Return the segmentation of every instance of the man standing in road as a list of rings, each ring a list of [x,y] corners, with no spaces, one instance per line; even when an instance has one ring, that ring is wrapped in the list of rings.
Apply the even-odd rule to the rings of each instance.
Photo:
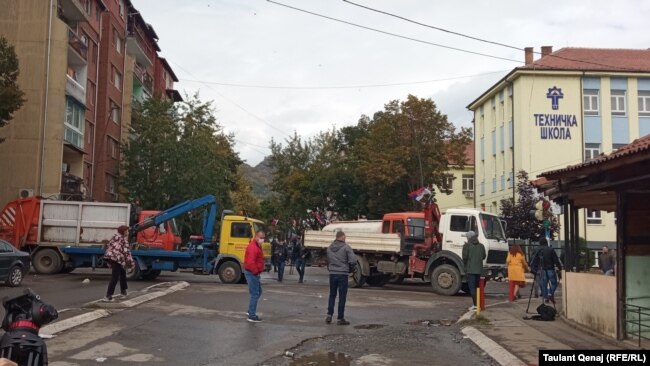
[[[309,250],[304,246],[301,240],[297,240],[296,244],[293,251],[293,257],[296,269],[299,275],[299,283],[303,283],[304,279],[306,263],[309,259],[311,254]]]
[[[530,267],[539,273],[539,283],[541,292],[545,302],[550,302],[555,303],[554,294],[558,285],[558,278],[554,267],[557,267],[561,272],[562,266],[555,250],[548,245],[547,239],[542,237],[539,241],[540,246],[533,256]]]
[[[247,313],[249,322],[261,322],[262,320],[256,313],[257,303],[262,293],[262,289],[260,279],[260,274],[264,271],[265,267],[264,257],[262,247],[265,237],[264,231],[260,230],[255,233],[255,235],[246,248],[244,259],[244,274],[248,284],[250,296],[249,304]]]
[[[327,254],[330,290],[326,323],[331,323],[337,294],[338,291],[339,299],[337,317],[337,325],[349,325],[350,323],[346,320],[344,316],[346,300],[348,288],[348,275],[356,264],[356,257],[351,247],[345,243],[345,233],[339,230],[336,234],[336,239],[327,249]]]
[[[473,231],[469,231],[465,234],[467,241],[464,245],[462,251],[462,257],[466,274],[469,291],[472,298],[473,307],[472,305],[468,310],[476,310],[477,306],[477,301],[476,296],[483,268],[483,262],[486,257],[486,252],[484,247],[478,240],[476,233]]]
[[[602,246],[602,253],[599,257],[599,266],[603,274],[610,276],[614,276],[615,259],[611,252],[609,251],[608,246]]]
[[[283,239],[276,244],[274,255],[276,259],[278,272],[278,282],[282,282],[283,280],[284,273],[286,261],[288,257],[288,251],[286,243]]]

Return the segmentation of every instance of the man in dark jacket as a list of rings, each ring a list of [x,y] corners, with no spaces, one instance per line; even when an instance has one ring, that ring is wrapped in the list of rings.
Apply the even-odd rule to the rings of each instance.
[[[349,325],[350,323],[346,320],[344,316],[346,300],[348,288],[348,276],[351,270],[356,264],[356,257],[351,247],[345,243],[345,233],[339,230],[336,234],[336,240],[328,247],[327,252],[330,290],[326,323],[331,323],[334,310],[334,306],[338,292],[339,298],[337,318],[337,325]]]
[[[294,246],[293,255],[293,260],[297,271],[299,275],[299,283],[303,283],[304,279],[305,269],[307,260],[310,258],[311,254],[309,250],[303,245],[302,241],[298,240]]]
[[[602,272],[606,275],[613,276],[615,268],[615,258],[609,250],[608,246],[602,246],[602,253],[599,257],[599,266]]]
[[[563,269],[561,263],[554,249],[549,246],[546,238],[541,238],[539,241],[539,246],[531,261],[530,266],[533,271],[538,274],[541,293],[547,303],[550,301],[555,303],[554,294],[558,284],[557,274],[555,268],[556,266],[559,270]]]
[[[286,261],[288,257],[288,251],[286,243],[283,239],[282,241],[276,243],[275,251],[274,253],[277,264],[278,274],[278,282],[282,282],[285,268]]]
[[[466,274],[469,290],[472,300],[473,305],[468,309],[472,310],[476,310],[477,302],[476,295],[480,280],[481,275],[483,271],[483,262],[486,257],[486,252],[484,247],[478,240],[476,233],[473,231],[469,231],[465,234],[467,241],[464,245],[462,251],[462,257]]]
[[[261,318],[256,315],[257,303],[262,293],[262,289],[260,279],[260,274],[265,270],[265,263],[262,249],[262,245],[265,239],[265,232],[259,229],[246,248],[244,259],[244,274],[248,284],[250,297],[248,309],[248,316],[247,320],[250,322],[262,322]]]

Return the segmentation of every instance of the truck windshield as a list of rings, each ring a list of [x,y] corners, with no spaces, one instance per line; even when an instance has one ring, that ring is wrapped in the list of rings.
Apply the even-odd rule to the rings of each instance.
[[[177,224],[174,218],[169,221],[169,225],[172,233],[176,236],[180,236],[180,232],[179,232]]]
[[[495,216],[480,213],[481,226],[484,234],[487,239],[506,240],[500,220]]]
[[[407,218],[407,227],[408,237],[413,238],[424,238],[424,231],[425,223],[423,218]]]

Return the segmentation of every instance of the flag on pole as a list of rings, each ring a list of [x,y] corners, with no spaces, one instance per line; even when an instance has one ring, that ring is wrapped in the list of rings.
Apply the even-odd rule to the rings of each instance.
[[[431,191],[427,188],[426,187],[422,187],[418,189],[413,191],[408,194],[411,198],[417,201],[421,201],[427,196],[431,195]]]

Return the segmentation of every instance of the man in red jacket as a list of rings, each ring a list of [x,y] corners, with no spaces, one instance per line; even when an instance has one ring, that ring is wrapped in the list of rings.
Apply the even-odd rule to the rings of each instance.
[[[244,274],[248,284],[250,296],[250,299],[248,309],[248,316],[247,320],[250,322],[260,322],[263,320],[256,315],[257,303],[262,294],[262,290],[260,280],[260,274],[265,270],[265,263],[262,249],[262,245],[265,239],[265,232],[260,230],[255,233],[255,235],[246,248],[244,259]]]

